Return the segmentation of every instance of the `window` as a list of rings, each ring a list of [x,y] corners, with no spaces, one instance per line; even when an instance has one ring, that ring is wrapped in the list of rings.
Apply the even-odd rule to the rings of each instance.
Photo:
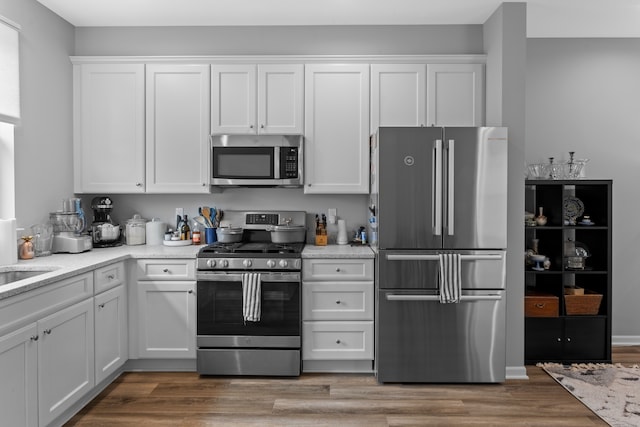
[[[20,117],[19,74],[19,26],[0,15],[0,218],[15,218],[15,212],[14,134],[14,125],[19,123]]]

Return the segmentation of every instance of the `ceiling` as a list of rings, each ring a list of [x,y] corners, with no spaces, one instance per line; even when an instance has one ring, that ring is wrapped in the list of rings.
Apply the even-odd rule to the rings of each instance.
[[[503,2],[499,0],[107,0],[37,0],[42,4],[75,26],[228,26],[265,25],[388,25],[483,24]],[[640,0],[523,0],[527,5],[527,37],[640,37]]]

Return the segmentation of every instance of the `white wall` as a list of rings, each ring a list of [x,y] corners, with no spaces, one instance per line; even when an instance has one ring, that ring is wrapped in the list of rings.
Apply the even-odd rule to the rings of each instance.
[[[21,123],[15,129],[15,211],[18,227],[26,227],[48,219],[48,211],[60,208],[62,198],[72,196],[72,123],[71,119],[72,97],[72,68],[68,57],[74,53],[74,30],[72,26],[34,0],[0,0],[0,14],[20,25],[20,67]]]
[[[613,328],[614,342],[640,344],[640,315],[638,309],[640,298],[640,267],[639,256],[640,238],[638,185],[640,178],[640,39],[529,39],[527,43],[527,134],[526,159],[527,163],[546,162],[548,157],[567,161],[569,151],[576,151],[576,158],[591,158],[587,166],[587,177],[613,179]]]

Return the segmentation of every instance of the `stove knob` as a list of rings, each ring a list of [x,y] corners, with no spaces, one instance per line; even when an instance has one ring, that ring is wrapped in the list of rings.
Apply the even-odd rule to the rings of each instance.
[[[252,261],[248,259],[244,259],[246,260],[243,260],[243,265],[246,269],[247,268],[251,267],[252,263]]]
[[[274,260],[270,259],[266,262],[267,267],[271,268],[275,267],[276,263]]]
[[[208,259],[206,263],[209,268],[214,268],[216,265],[216,261],[212,259]]]
[[[288,262],[285,260],[283,259],[279,261],[279,266],[283,268],[286,268],[288,266]]]
[[[221,260],[221,264],[223,268],[229,267],[228,266],[229,264],[228,260]]]

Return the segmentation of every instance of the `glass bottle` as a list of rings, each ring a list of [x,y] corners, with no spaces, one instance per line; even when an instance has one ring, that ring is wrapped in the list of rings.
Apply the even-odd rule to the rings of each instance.
[[[191,230],[188,224],[188,215],[185,214],[182,223],[180,230],[180,240],[191,240]]]

